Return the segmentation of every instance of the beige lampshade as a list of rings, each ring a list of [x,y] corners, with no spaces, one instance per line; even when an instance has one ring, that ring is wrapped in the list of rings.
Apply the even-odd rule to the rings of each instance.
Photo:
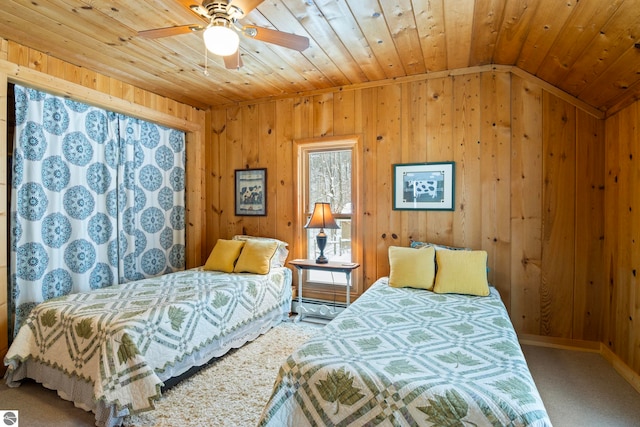
[[[332,214],[331,209],[330,203],[322,202],[316,202],[315,205],[314,210],[311,217],[307,223],[303,228],[338,229],[339,227],[334,218]]]

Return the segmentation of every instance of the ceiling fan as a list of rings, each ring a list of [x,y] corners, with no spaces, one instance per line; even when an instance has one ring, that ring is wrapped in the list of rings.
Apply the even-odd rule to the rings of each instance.
[[[239,53],[239,33],[244,36],[296,50],[302,51],[309,47],[309,39],[306,37],[252,25],[239,25],[237,21],[244,17],[265,0],[205,0],[201,2],[197,0],[177,0],[208,23],[207,25],[193,24],[148,30],[138,32],[138,36],[146,38],[158,38],[193,32],[203,31],[203,37],[206,48],[211,52],[224,58],[225,68],[232,69],[241,67],[242,63]]]

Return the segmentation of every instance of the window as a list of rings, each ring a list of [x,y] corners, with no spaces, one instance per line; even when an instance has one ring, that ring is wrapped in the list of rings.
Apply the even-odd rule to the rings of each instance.
[[[298,242],[300,246],[298,253],[301,258],[316,259],[320,253],[316,243],[316,237],[320,229],[304,229],[304,225],[311,215],[316,202],[327,202],[331,204],[331,209],[339,229],[324,229],[327,236],[327,243],[323,254],[332,262],[358,262],[361,258],[357,250],[358,210],[358,137],[338,137],[338,138],[297,141],[298,149],[298,192],[299,196],[298,213],[298,229],[303,231]],[[305,297],[315,291],[319,293],[335,292],[335,285],[346,285],[346,278],[344,274],[310,270],[305,272]],[[352,287],[356,285],[357,281],[354,274],[351,281]],[[322,294],[315,297],[322,298]]]
[[[327,245],[324,251],[325,256],[335,262],[351,262],[351,223],[352,205],[351,201],[352,179],[352,154],[350,149],[338,149],[323,151],[312,151],[308,153],[308,203],[306,216],[309,217],[316,202],[329,202],[339,229],[326,229],[327,239]],[[314,259],[320,254],[316,241],[317,229],[307,229],[307,258]],[[316,271],[310,271],[308,280],[334,283],[335,281],[328,272]]]

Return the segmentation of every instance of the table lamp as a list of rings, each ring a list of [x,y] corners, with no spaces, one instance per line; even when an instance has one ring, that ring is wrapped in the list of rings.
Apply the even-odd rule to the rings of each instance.
[[[319,228],[320,231],[316,237],[317,245],[320,251],[320,255],[316,259],[316,264],[324,264],[328,263],[328,258],[324,255],[324,251],[327,240],[327,236],[324,231],[325,228],[330,229],[340,229],[333,217],[331,210],[330,203],[324,202],[316,202],[314,208],[312,215],[308,221],[304,228]]]

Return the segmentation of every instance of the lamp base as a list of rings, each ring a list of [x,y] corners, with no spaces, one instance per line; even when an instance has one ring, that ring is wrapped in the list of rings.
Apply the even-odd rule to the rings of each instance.
[[[324,250],[326,245],[327,239],[327,237],[322,228],[321,231],[316,237],[317,245],[320,252],[319,256],[316,259],[316,263],[319,264],[324,264],[328,263],[328,259],[324,254]]]
[[[328,262],[328,258],[322,254],[316,258],[316,263],[319,264],[327,264]]]

